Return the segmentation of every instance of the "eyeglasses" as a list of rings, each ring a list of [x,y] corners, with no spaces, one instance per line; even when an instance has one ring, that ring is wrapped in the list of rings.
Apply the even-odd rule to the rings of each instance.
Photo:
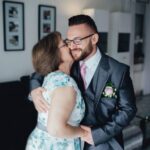
[[[82,43],[82,39],[83,40],[90,37],[94,35],[96,33],[92,33],[94,34],[91,34],[82,38],[80,38],[78,37],[72,40],[67,39],[63,41],[69,46],[70,46],[72,41],[75,45],[80,45]]]
[[[67,43],[64,44],[57,48],[59,48],[60,49],[68,45],[65,44]]]

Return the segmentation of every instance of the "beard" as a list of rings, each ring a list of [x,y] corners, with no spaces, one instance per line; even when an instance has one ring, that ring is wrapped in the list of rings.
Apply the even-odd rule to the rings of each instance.
[[[71,50],[71,54],[75,61],[78,61],[83,60],[87,57],[92,53],[93,47],[91,41],[90,41],[87,46],[83,49],[80,48]]]

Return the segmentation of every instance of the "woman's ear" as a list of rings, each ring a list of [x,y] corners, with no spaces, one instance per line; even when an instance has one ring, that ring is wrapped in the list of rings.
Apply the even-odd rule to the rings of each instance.
[[[99,39],[99,36],[96,32],[92,37],[92,42],[93,44],[97,44],[97,43]]]

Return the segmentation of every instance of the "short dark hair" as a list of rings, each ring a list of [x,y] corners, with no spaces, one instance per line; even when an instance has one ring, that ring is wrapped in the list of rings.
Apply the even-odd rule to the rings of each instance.
[[[42,75],[46,75],[51,72],[57,70],[61,61],[59,48],[58,47],[60,41],[61,35],[59,32],[52,32],[46,36],[37,43],[34,46],[32,52],[32,58],[33,66],[36,72],[37,72]]]
[[[79,15],[73,16],[69,18],[69,26],[78,25],[82,24],[86,24],[97,33],[98,33],[97,28],[97,27],[94,21],[90,16],[81,14]]]

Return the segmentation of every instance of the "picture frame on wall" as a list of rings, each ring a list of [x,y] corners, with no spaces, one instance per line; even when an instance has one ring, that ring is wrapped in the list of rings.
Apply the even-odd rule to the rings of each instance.
[[[25,47],[24,46],[24,3],[21,2],[3,1],[3,13],[4,31],[4,50],[7,51],[23,51]]]
[[[45,36],[51,32],[55,31],[56,29],[56,7],[52,6],[44,5],[39,5],[39,24],[38,22],[39,28],[39,40],[43,38]]]
[[[107,49],[108,37],[108,32],[98,32],[100,38],[99,39],[97,45],[102,52],[107,53]]]
[[[130,33],[118,33],[118,52],[129,52],[130,42]]]

